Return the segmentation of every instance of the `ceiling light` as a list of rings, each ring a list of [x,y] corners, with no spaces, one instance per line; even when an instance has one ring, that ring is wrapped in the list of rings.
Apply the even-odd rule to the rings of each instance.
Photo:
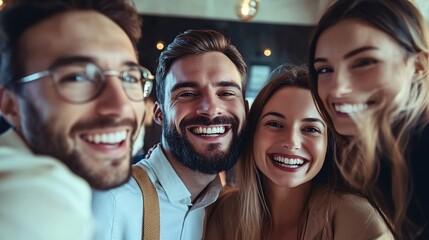
[[[267,57],[271,55],[272,52],[271,51],[269,48],[265,48],[267,49],[264,49],[263,53],[265,57],[266,56]]]
[[[255,17],[256,13],[257,15],[259,4],[259,0],[238,0],[238,2],[236,8],[236,13],[240,20],[244,21],[248,21]]]
[[[160,51],[164,49],[164,43],[162,41],[158,41],[156,44],[157,51],[158,50]]]
[[[2,0],[0,0],[0,10],[2,10],[5,6],[6,5],[4,1]]]

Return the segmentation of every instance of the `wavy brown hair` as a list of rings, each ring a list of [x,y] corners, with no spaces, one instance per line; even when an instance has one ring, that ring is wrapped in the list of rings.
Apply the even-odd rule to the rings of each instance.
[[[356,121],[360,135],[351,137],[343,136],[335,132],[339,140],[339,148],[343,150],[338,152],[335,159],[349,185],[366,196],[385,216],[387,223],[398,239],[413,239],[418,231],[418,227],[407,218],[407,211],[411,199],[413,182],[410,174],[408,154],[411,137],[429,123],[429,96],[428,60],[429,48],[427,26],[422,15],[412,1],[406,0],[338,0],[324,13],[317,26],[310,44],[308,59],[309,59],[310,87],[324,118],[333,129],[333,124],[327,110],[318,94],[318,76],[314,66],[315,51],[320,36],[324,31],[340,21],[351,18],[363,20],[390,36],[403,48],[407,56],[417,56],[424,70],[420,80],[413,81],[409,89],[403,89],[403,93],[392,98],[384,97],[379,105],[366,116],[359,117]],[[400,100],[401,96],[406,98]]]

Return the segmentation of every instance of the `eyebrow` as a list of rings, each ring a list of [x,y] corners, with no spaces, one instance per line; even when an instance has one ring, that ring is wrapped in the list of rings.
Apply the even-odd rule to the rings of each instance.
[[[200,86],[197,82],[193,81],[188,81],[190,82],[186,82],[178,83],[174,84],[171,90],[171,92],[173,92],[181,88],[197,88]],[[220,87],[232,87],[236,88],[241,91],[241,87],[237,84],[235,82],[229,81],[220,81],[215,84],[215,86]]]
[[[268,112],[262,116],[261,119],[262,119],[270,115],[275,116],[280,118],[284,118],[285,119],[286,117],[284,115],[277,112]]]
[[[346,59],[354,56],[362,52],[372,50],[376,50],[379,48],[372,46],[365,46],[353,50],[349,52],[344,55],[343,59]],[[315,58],[313,62],[313,63],[322,62],[327,62],[327,58]]]
[[[325,123],[321,120],[322,119],[317,118],[305,118],[300,121],[305,122],[318,122],[322,124],[325,129],[326,127]],[[263,119],[265,117],[269,116],[269,115],[281,118],[286,119],[286,117],[284,115],[277,112],[268,112],[262,116],[261,119]]]
[[[301,120],[304,122],[318,122],[322,124],[325,129],[326,127],[325,123],[321,120],[322,119],[317,118],[305,118]]]
[[[84,56],[71,56],[69,57],[61,57],[55,61],[54,62],[51,66],[51,68],[57,66],[65,65],[69,64],[78,63],[92,63],[98,66],[96,59],[92,57]],[[125,66],[138,66],[139,64],[135,62],[131,61],[127,61],[123,62],[124,67]]]

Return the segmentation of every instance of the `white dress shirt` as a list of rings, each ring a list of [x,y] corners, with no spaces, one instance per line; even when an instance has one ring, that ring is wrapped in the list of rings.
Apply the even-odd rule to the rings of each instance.
[[[191,199],[191,194],[174,170],[164,154],[161,147],[157,147],[152,153],[149,159],[143,159],[137,165],[143,167],[147,172],[156,189],[158,195],[160,211],[160,240],[195,240],[202,239],[202,235],[205,213],[205,208],[216,200],[222,188],[219,177],[211,182],[200,196],[196,203],[192,204]],[[136,181],[132,177],[126,184],[117,188],[105,191],[93,191],[93,212],[96,219],[96,234],[94,239],[99,240],[141,240],[142,232],[143,204],[143,199],[141,191]]]

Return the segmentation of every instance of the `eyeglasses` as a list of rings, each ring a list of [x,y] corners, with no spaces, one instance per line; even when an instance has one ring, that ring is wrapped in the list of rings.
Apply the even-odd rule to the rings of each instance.
[[[147,68],[137,65],[127,66],[125,70],[119,71],[104,71],[94,63],[82,62],[77,62],[71,64],[59,65],[47,70],[31,74],[18,80],[17,83],[28,83],[45,77],[50,76],[53,81],[56,90],[59,95],[67,101],[74,103],[82,103],[90,101],[96,98],[101,93],[105,86],[105,80],[106,76],[116,76],[121,80],[124,91],[130,100],[135,101],[141,101],[147,98],[150,94],[152,90],[154,77]]]

